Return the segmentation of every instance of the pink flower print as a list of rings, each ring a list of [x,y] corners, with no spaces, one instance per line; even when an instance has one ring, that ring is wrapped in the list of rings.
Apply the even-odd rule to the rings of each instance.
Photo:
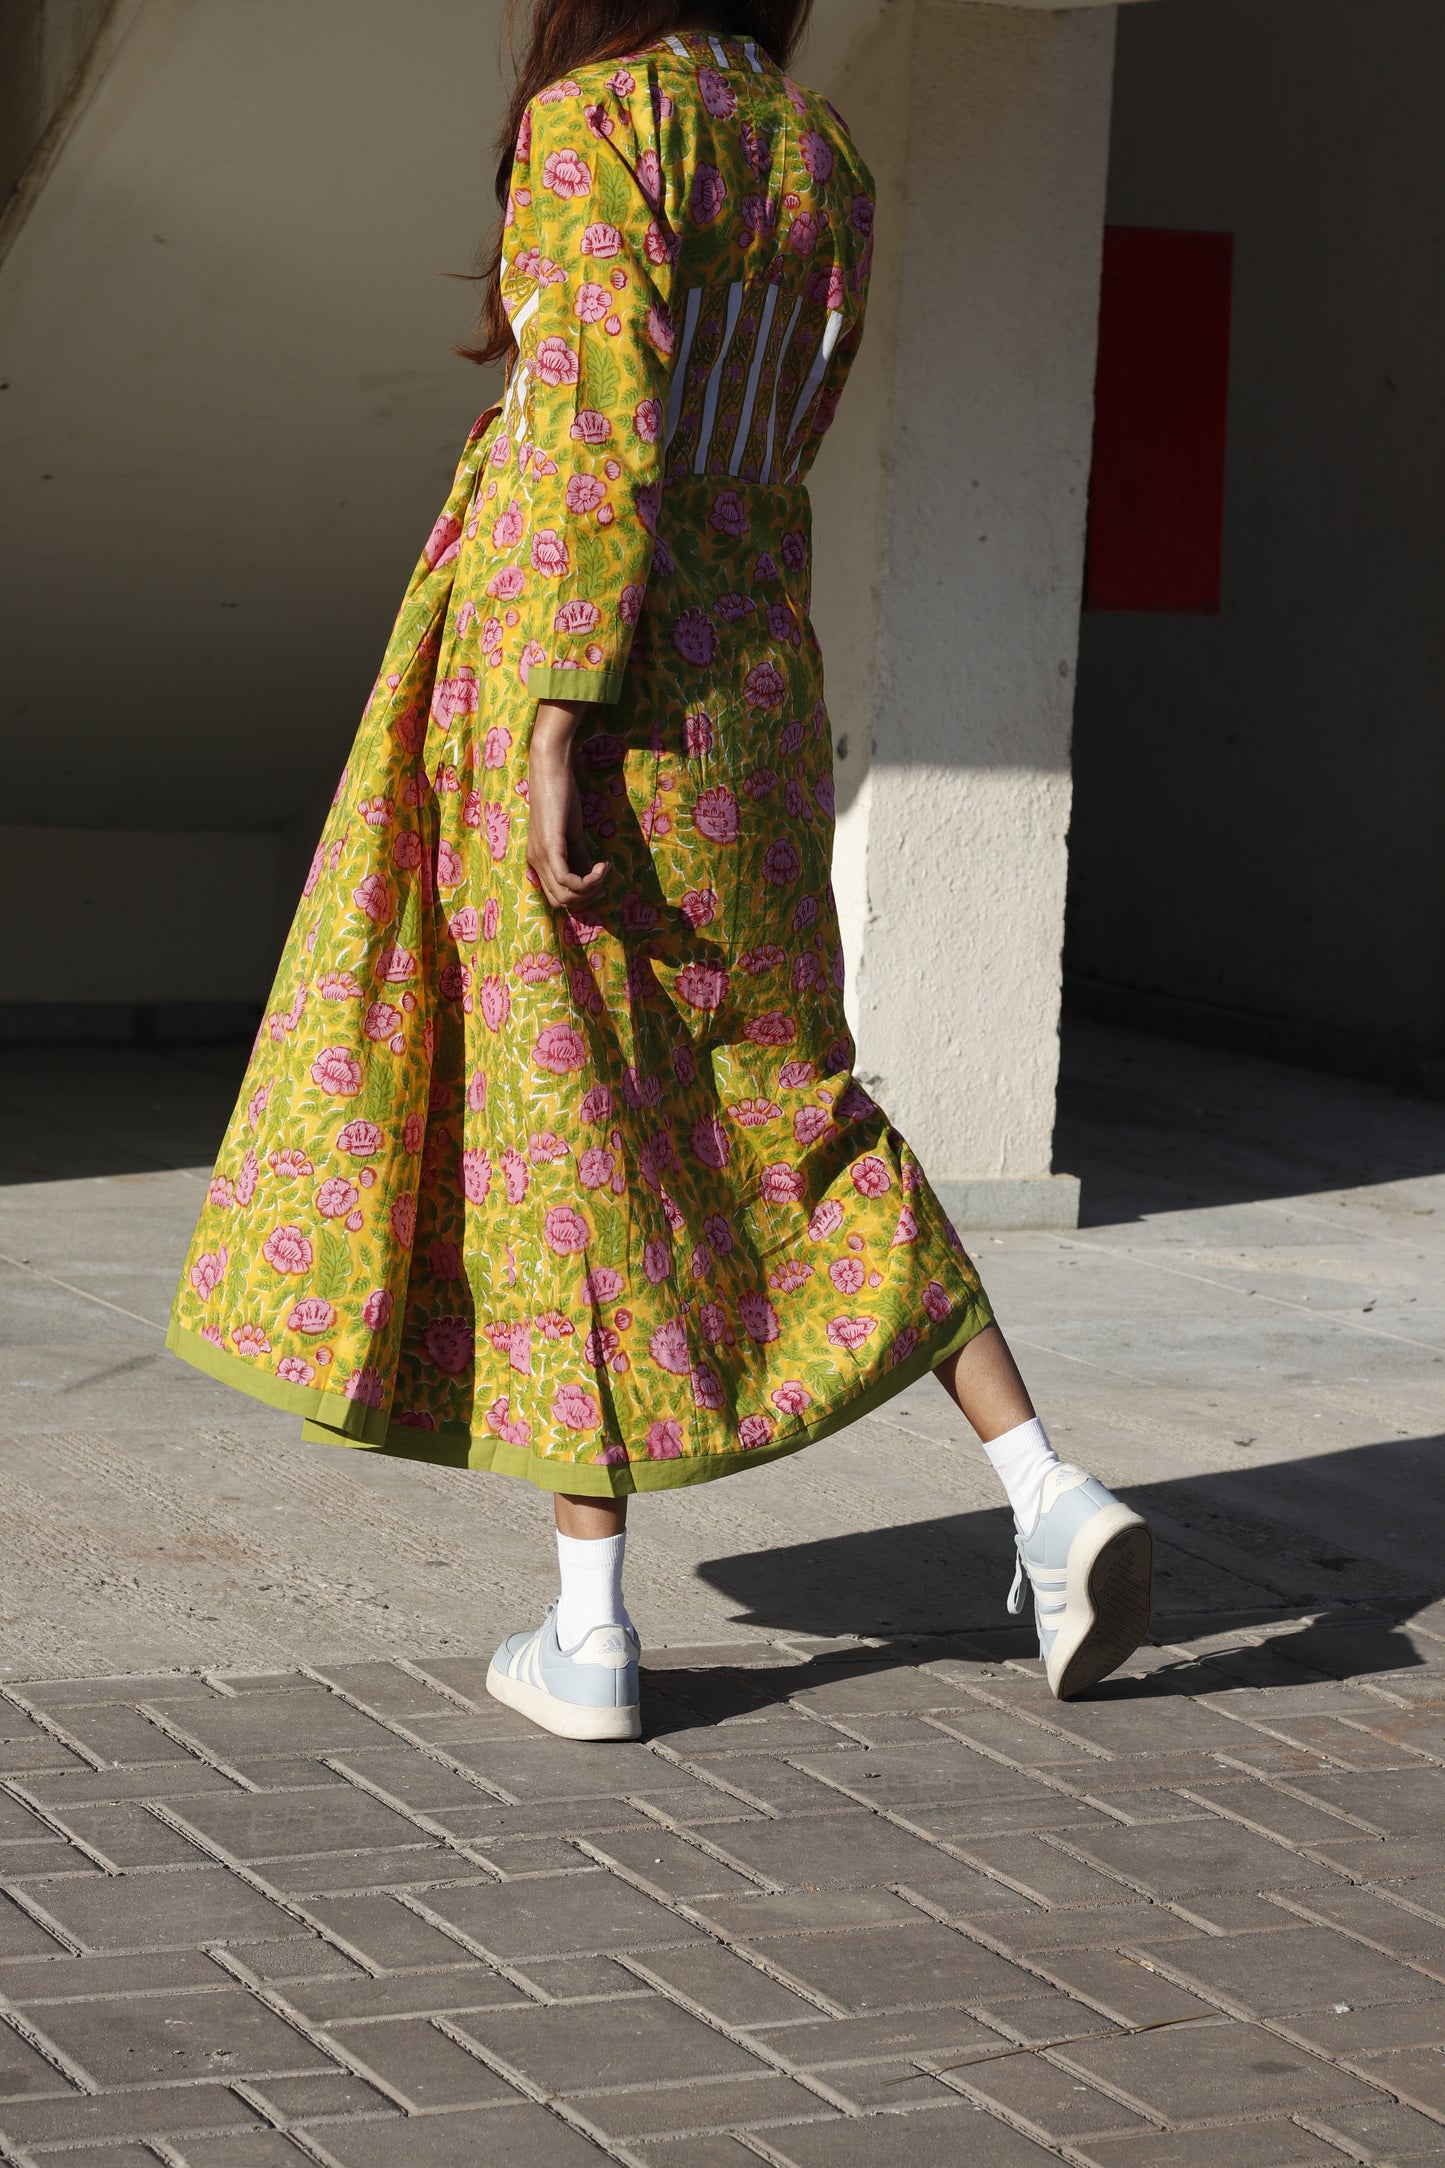
[[[755,803],[760,802],[768,796],[776,789],[778,780],[776,772],[769,768],[764,767],[753,771],[745,778],[744,787],[748,795]]]
[[[859,235],[866,240],[873,232],[875,209],[872,199],[865,195],[858,195],[850,200],[848,215],[848,222]]]
[[[734,1247],[734,1239],[728,1219],[722,1213],[713,1213],[704,1220],[703,1231],[714,1253],[720,1257],[728,1255]]]
[[[608,260],[619,254],[622,247],[622,236],[618,229],[604,222],[594,222],[585,229],[578,244],[580,253],[598,260]]]
[[[738,492],[732,489],[723,489],[715,499],[709,514],[709,526],[734,538],[740,538],[748,532],[747,514]]]
[[[812,1267],[798,1260],[794,1260],[786,1263],[775,1272],[769,1275],[769,1285],[784,1294],[794,1292],[815,1274]]]
[[[737,593],[728,593],[720,597],[714,604],[714,614],[727,622],[739,622],[744,618],[756,613],[757,605],[753,598]]]
[[[539,340],[535,361],[536,372],[549,387],[554,388],[575,384],[578,380],[579,366],[577,355],[567,339],[559,335],[550,335]]]
[[[490,1156],[484,1149],[470,1148],[462,1152],[462,1174],[464,1195],[474,1206],[484,1203],[491,1187],[492,1167]]]
[[[262,1255],[278,1274],[300,1275],[310,1271],[313,1261],[313,1246],[300,1227],[292,1225],[281,1225],[273,1229],[263,1245]]]
[[[794,910],[791,922],[794,932],[803,932],[818,916],[818,903],[814,896],[805,896],[799,901]]]
[[[622,1292],[625,1283],[622,1275],[613,1269],[606,1267],[597,1267],[583,1280],[581,1292],[584,1301],[595,1306],[614,1301]]]
[[[680,1319],[668,1319],[654,1330],[649,1341],[649,1352],[654,1362],[662,1369],[674,1375],[686,1375],[691,1366],[685,1323]]]
[[[362,1368],[355,1371],[347,1380],[343,1390],[345,1397],[373,1407],[381,1407],[385,1399],[385,1385],[381,1374],[373,1368]]]
[[[690,213],[695,225],[707,226],[716,220],[726,199],[727,191],[724,178],[716,166],[700,162],[695,169],[690,196]]]
[[[782,1110],[778,1104],[764,1097],[752,1097],[730,1104],[728,1110],[731,1117],[743,1127],[756,1128],[763,1127],[780,1115]]]
[[[657,153],[649,148],[643,151],[638,158],[636,172],[639,185],[650,203],[656,206],[662,201],[662,181],[660,161]]]
[[[760,1181],[760,1191],[765,1201],[772,1203],[796,1203],[801,1199],[804,1189],[802,1176],[787,1163],[774,1163],[764,1168]]]
[[[771,1393],[770,1399],[783,1415],[790,1416],[801,1414],[812,1402],[812,1395],[800,1381],[786,1381]]]
[[[663,807],[659,798],[654,798],[640,817],[640,825],[644,834],[649,838],[665,836],[673,831],[671,817]]]
[[[808,1106],[799,1110],[794,1117],[793,1130],[796,1141],[803,1147],[812,1145],[831,1132],[834,1126],[829,1112],[822,1107]]]
[[[948,1318],[954,1307],[953,1302],[941,1284],[936,1279],[930,1281],[924,1290],[922,1298],[924,1308],[929,1318],[935,1323],[940,1323]]]
[[[607,441],[612,431],[612,424],[608,417],[594,409],[584,408],[579,410],[570,427],[569,434],[571,438],[581,441],[592,447],[596,447]]]
[[[473,1328],[466,1319],[451,1317],[430,1320],[421,1335],[421,1347],[426,1360],[435,1368],[449,1375],[458,1376],[471,1366],[475,1355],[475,1336]]]
[[[722,1409],[725,1398],[721,1382],[714,1370],[709,1365],[699,1364],[691,1372],[694,1401],[698,1407],[714,1412]]]
[[[784,563],[788,570],[796,574],[803,572],[807,565],[808,553],[807,537],[802,531],[794,530],[783,534],[780,547]]]
[[[232,1328],[231,1337],[238,1355],[247,1358],[253,1358],[271,1351],[271,1343],[260,1327],[252,1324],[241,1324]]]
[[[533,1165],[543,1165],[568,1158],[569,1146],[552,1131],[534,1133],[529,1139],[529,1155]]]
[[[314,891],[320,879],[325,863],[325,847],[323,843],[316,848],[303,887],[302,896],[308,899]]]
[[[500,863],[505,857],[509,846],[512,816],[502,804],[488,801],[484,809],[484,820],[490,854],[494,863]]]
[[[318,1187],[315,1200],[318,1209],[325,1218],[343,1218],[355,1207],[358,1197],[358,1191],[352,1183],[344,1178],[334,1177],[324,1182]]]
[[[623,588],[618,607],[618,615],[624,624],[636,624],[640,616],[645,594],[645,587],[635,584],[629,584]]]
[[[674,1075],[677,1082],[684,1089],[690,1088],[696,1080],[696,1066],[690,1048],[680,1044],[673,1049],[671,1058]]]
[[[363,1020],[363,1030],[368,1039],[378,1041],[390,1039],[402,1021],[401,1011],[389,1003],[374,1002],[369,1005]]]
[[[727,997],[729,978],[726,968],[699,964],[689,964],[677,973],[674,986],[680,997],[691,1006],[704,1011],[712,1011],[722,1006]]]
[[[510,1401],[505,1397],[500,1397],[491,1404],[487,1411],[486,1419],[488,1430],[514,1447],[526,1448],[530,1439],[530,1425],[523,1419],[510,1420]]]
[[[493,524],[491,534],[493,547],[499,551],[509,549],[520,540],[524,531],[524,521],[521,509],[514,501],[509,500],[505,508]]]
[[[433,1277],[438,1281],[446,1283],[455,1281],[461,1277],[461,1253],[457,1244],[449,1241],[438,1241],[432,1245],[428,1254],[428,1264]]]
[[[761,1344],[767,1344],[779,1337],[780,1328],[777,1314],[771,1303],[762,1294],[744,1293],[738,1300],[738,1312],[745,1330],[753,1340]]]
[[[885,1163],[875,1155],[867,1155],[855,1163],[850,1172],[855,1187],[861,1196],[874,1197],[882,1195],[892,1186],[892,1177]]]
[[[690,608],[679,615],[674,621],[672,633],[674,647],[684,660],[699,667],[711,665],[718,644],[716,631],[706,614],[698,608]]]
[[[827,1239],[840,1229],[844,1220],[844,1210],[840,1201],[829,1199],[819,1204],[811,1216],[808,1227],[809,1238],[816,1242]]]
[[[590,1147],[582,1153],[579,1160],[579,1179],[584,1187],[590,1190],[604,1187],[611,1179],[614,1169],[614,1158],[610,1151],[601,1147]]]
[[[710,889],[692,890],[685,893],[679,907],[690,925],[696,929],[711,923],[717,915],[718,899],[715,891]]]
[[[311,1079],[324,1091],[335,1096],[350,1097],[360,1092],[362,1083],[362,1070],[358,1059],[343,1047],[324,1048],[310,1068]]]
[[[796,880],[801,870],[801,861],[794,845],[786,839],[778,839],[771,844],[764,856],[763,873],[765,879],[774,885],[787,885]]]
[[[511,995],[505,979],[496,975],[490,975],[481,979],[479,993],[481,1012],[487,1028],[494,1033],[499,1033],[511,1014]]]
[[[532,567],[546,577],[562,577],[569,571],[571,560],[566,544],[562,537],[553,529],[540,529],[533,539],[530,552]]]
[[[761,662],[749,671],[744,681],[744,696],[750,706],[761,708],[780,706],[786,695],[786,681],[771,662]]]
[[[438,978],[439,991],[447,1000],[460,1000],[467,992],[470,982],[470,975],[466,966],[454,960],[443,966]]]
[[[598,1085],[590,1089],[583,1099],[580,1112],[583,1120],[589,1122],[601,1122],[609,1118],[613,1109],[612,1095],[607,1087]],[[550,1061],[542,1061],[541,1066],[553,1067]],[[569,1060],[565,1067],[581,1065]],[[550,1027],[554,1029],[567,1027]]]
[[[699,711],[685,717],[684,726],[686,750],[690,757],[700,757],[712,751],[714,744],[714,721],[706,712]]]
[[[827,1323],[826,1332],[829,1342],[856,1354],[876,1328],[877,1319],[858,1316],[839,1316]]]
[[[805,1088],[812,1083],[817,1073],[813,1064],[803,1061],[788,1061],[779,1072],[778,1081],[780,1088],[791,1090]]]
[[[703,66],[697,70],[698,88],[706,109],[715,119],[730,119],[737,108],[737,96],[725,77],[711,67]]]
[[[414,830],[402,829],[394,836],[391,849],[392,862],[397,869],[403,871],[415,870],[421,864],[422,852],[420,839]]]
[[[253,1133],[257,1132],[261,1115],[269,1103],[272,1088],[269,1083],[260,1087],[250,1098],[247,1109],[247,1122]]]
[[[845,1296],[856,1294],[864,1285],[866,1274],[862,1262],[855,1256],[850,1255],[834,1262],[829,1268],[829,1278],[839,1293]]]
[[[680,1423],[674,1419],[662,1419],[653,1422],[649,1427],[646,1436],[647,1454],[651,1459],[670,1459],[680,1457],[682,1452],[682,1435]]]
[[[519,567],[511,566],[499,571],[487,585],[486,591],[488,595],[505,602],[515,601],[524,591],[526,583],[525,573]]]
[[[475,943],[480,934],[480,921],[478,911],[472,906],[465,906],[453,915],[448,924],[448,930],[453,940],[464,945]]]
[[[295,1356],[285,1356],[276,1364],[276,1375],[284,1381],[300,1385],[309,1385],[316,1375],[314,1366]]]
[[[191,1268],[189,1276],[191,1284],[203,1301],[208,1300],[223,1280],[228,1262],[228,1251],[223,1245],[217,1252],[201,1254]]]
[[[525,1198],[530,1180],[530,1174],[526,1160],[514,1147],[509,1146],[503,1154],[501,1164],[508,1201],[513,1204],[519,1203]]]
[[[661,436],[663,423],[663,410],[661,402],[655,398],[647,398],[637,402],[633,412],[633,428],[639,439],[649,444],[657,442]]]
[[[602,1419],[598,1402],[581,1387],[574,1384],[560,1386],[551,1404],[551,1413],[555,1422],[573,1431],[588,1432],[598,1428]]]
[[[321,998],[332,1000],[357,998],[363,989],[349,971],[326,971],[317,982],[316,991]]]
[[[455,677],[438,680],[435,685],[431,705],[431,714],[438,725],[445,728],[461,716],[476,712],[479,699],[479,683],[474,669],[464,668]]]
[[[799,136],[798,147],[804,164],[812,178],[820,184],[827,182],[833,172],[834,157],[832,149],[825,138],[814,130],[806,129]]]
[[[376,968],[376,977],[386,983],[404,983],[416,975],[416,959],[412,952],[400,946],[392,946],[383,952]],[[354,990],[360,993],[360,987]]]
[[[592,282],[583,282],[578,289],[574,305],[576,314],[580,321],[588,325],[598,323],[611,312],[612,303],[610,293],[606,287]]]
[[[584,197],[590,193],[592,182],[591,170],[576,149],[566,148],[548,154],[543,164],[542,185],[564,201]]]
[[[211,1323],[201,1328],[201,1337],[223,1350],[225,1345],[224,1336],[219,1326]]]
[[[672,1275],[673,1259],[670,1244],[654,1239],[646,1244],[643,1257],[643,1268],[646,1277],[651,1284],[657,1285]]]
[[[339,1150],[356,1157],[371,1157],[382,1151],[385,1141],[383,1133],[376,1123],[362,1119],[357,1119],[345,1125],[337,1135],[336,1145]],[[303,1168],[297,1168],[298,1172],[309,1173],[313,1171],[309,1163]]]
[[[496,937],[500,921],[500,907],[496,898],[489,898],[483,909],[481,917],[481,933],[483,938],[490,941]]]
[[[286,1330],[316,1337],[329,1330],[337,1316],[333,1306],[320,1297],[306,1297],[294,1305],[286,1320]]]
[[[744,1036],[755,1044],[766,1045],[778,1045],[786,1043],[796,1036],[796,1027],[793,1019],[782,1010],[771,1010],[754,1019],[745,1027]]]
[[[739,1425],[738,1434],[740,1446],[746,1450],[755,1450],[770,1444],[776,1425],[772,1419],[759,1414],[745,1417]]]
[[[388,1290],[374,1290],[367,1298],[362,1309],[362,1318],[371,1332],[376,1333],[383,1331],[390,1321],[395,1307],[393,1294]]]
[[[831,311],[841,310],[846,297],[846,284],[842,269],[836,265],[821,265],[810,275],[807,285],[808,298]],[[815,433],[823,435],[831,424],[838,400],[835,391],[827,390],[821,396],[814,425]]]
[[[912,1208],[906,1204],[901,1207],[899,1218],[889,1248],[908,1244],[916,1240],[919,1232],[917,1220]]]
[[[720,1122],[713,1116],[707,1116],[694,1124],[691,1133],[691,1144],[694,1155],[702,1165],[719,1170],[727,1165],[730,1155],[730,1144]]]
[[[733,792],[724,786],[717,786],[699,793],[692,810],[693,826],[712,842],[733,843],[738,835],[738,804]]]
[[[233,1207],[236,1201],[236,1183],[228,1178],[217,1176],[211,1180],[208,1192],[208,1202],[214,1207],[228,1210]]]
[[[793,217],[788,236],[790,246],[796,254],[804,256],[812,254],[816,248],[822,231],[822,222],[817,214],[801,209]]]
[[[591,1238],[588,1224],[576,1210],[569,1206],[552,1208],[546,1215],[543,1229],[544,1239],[551,1250],[559,1257],[578,1253],[586,1248]]]
[[[913,1353],[921,1337],[918,1328],[910,1326],[903,1329],[897,1334],[890,1354],[889,1363],[890,1368],[899,1366]]]
[[[491,771],[504,768],[512,743],[512,734],[505,726],[495,725],[487,731],[484,750],[484,766]]]
[[[425,1136],[426,1126],[425,1118],[421,1114],[413,1112],[407,1116],[403,1126],[402,1141],[404,1150],[413,1155],[420,1150]]]
[[[390,1213],[391,1226],[396,1237],[403,1247],[409,1249],[414,1236],[416,1215],[415,1197],[410,1193],[403,1192],[393,1202]]]
[[[698,1315],[699,1329],[705,1342],[711,1347],[724,1340],[728,1329],[726,1312],[720,1303],[714,1301],[704,1304]]]
[[[533,1060],[536,1066],[560,1075],[583,1068],[587,1060],[586,1046],[580,1034],[570,1026],[558,1024],[547,1027],[540,1033],[533,1050]],[[601,1115],[587,1113],[584,1101],[584,1119],[602,1119]]]

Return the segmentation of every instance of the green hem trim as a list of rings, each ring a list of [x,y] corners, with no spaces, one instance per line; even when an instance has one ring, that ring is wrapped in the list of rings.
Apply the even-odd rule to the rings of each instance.
[[[620,698],[625,678],[625,671],[619,668],[600,671],[547,666],[533,668],[528,672],[527,697],[537,701],[587,701],[603,704],[613,704]]]
[[[164,1343],[170,1352],[211,1377],[266,1404],[319,1424],[338,1442],[381,1447],[391,1424],[386,1410],[348,1399],[344,1394],[321,1391],[280,1378],[223,1349],[172,1319]]]
[[[964,1346],[995,1320],[987,1297],[981,1289],[951,1333],[933,1342],[926,1337],[907,1359],[809,1425],[769,1446],[723,1453],[605,1465],[570,1462],[541,1455],[488,1434],[476,1434],[458,1425],[424,1431],[395,1421],[382,1409],[279,1379],[171,1321],[166,1348],[201,1371],[269,1405],[303,1416],[302,1437],[309,1441],[382,1452],[388,1456],[520,1478],[543,1490],[586,1496],[618,1496],[688,1487],[786,1457],[866,1417]]]

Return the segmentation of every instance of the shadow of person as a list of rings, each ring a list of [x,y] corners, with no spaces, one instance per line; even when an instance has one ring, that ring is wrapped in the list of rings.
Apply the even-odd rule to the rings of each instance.
[[[1135,1487],[1123,1494],[1149,1519],[1156,1532],[1156,1610],[1149,1643],[1090,1699],[1118,1700],[1298,1688],[1316,1682],[1409,1673],[1425,1661],[1409,1623],[1445,1597],[1445,1504],[1434,1476],[1445,1436],[1390,1441],[1319,1456]],[[1038,1655],[1031,1623],[1009,1621],[1003,1600],[1013,1569],[1012,1517],[1000,1508],[836,1535],[708,1560],[698,1567],[700,1579],[735,1606],[735,1622],[766,1630],[798,1651],[782,1660],[765,1651],[746,1663],[698,1665],[660,1655],[652,1669],[661,1730],[687,1728],[802,1698],[839,1681],[878,1675],[879,1710],[889,1707],[886,1673],[937,1663],[965,1664],[988,1676]]]

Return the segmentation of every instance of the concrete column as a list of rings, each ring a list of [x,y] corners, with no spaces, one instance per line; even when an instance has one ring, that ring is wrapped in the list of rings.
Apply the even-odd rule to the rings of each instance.
[[[1069,749],[1080,602],[1115,23],[1112,6],[1065,13],[945,0],[896,0],[835,59],[836,98],[878,171],[880,280],[853,413],[844,402],[842,456],[832,449],[818,472],[819,627],[829,665],[842,808],[836,866],[861,1071],[912,1143],[962,1225],[1075,1224],[1078,1183],[1051,1170],[1070,780]]]

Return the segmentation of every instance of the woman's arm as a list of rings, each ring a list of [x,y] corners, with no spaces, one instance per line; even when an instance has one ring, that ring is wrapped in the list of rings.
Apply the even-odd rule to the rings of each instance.
[[[579,726],[595,704],[544,700],[538,704],[532,732],[528,763],[528,821],[527,862],[549,903],[558,908],[576,910],[596,900],[609,872],[608,862],[594,859],[583,821],[580,791],[572,763],[572,750]]]

